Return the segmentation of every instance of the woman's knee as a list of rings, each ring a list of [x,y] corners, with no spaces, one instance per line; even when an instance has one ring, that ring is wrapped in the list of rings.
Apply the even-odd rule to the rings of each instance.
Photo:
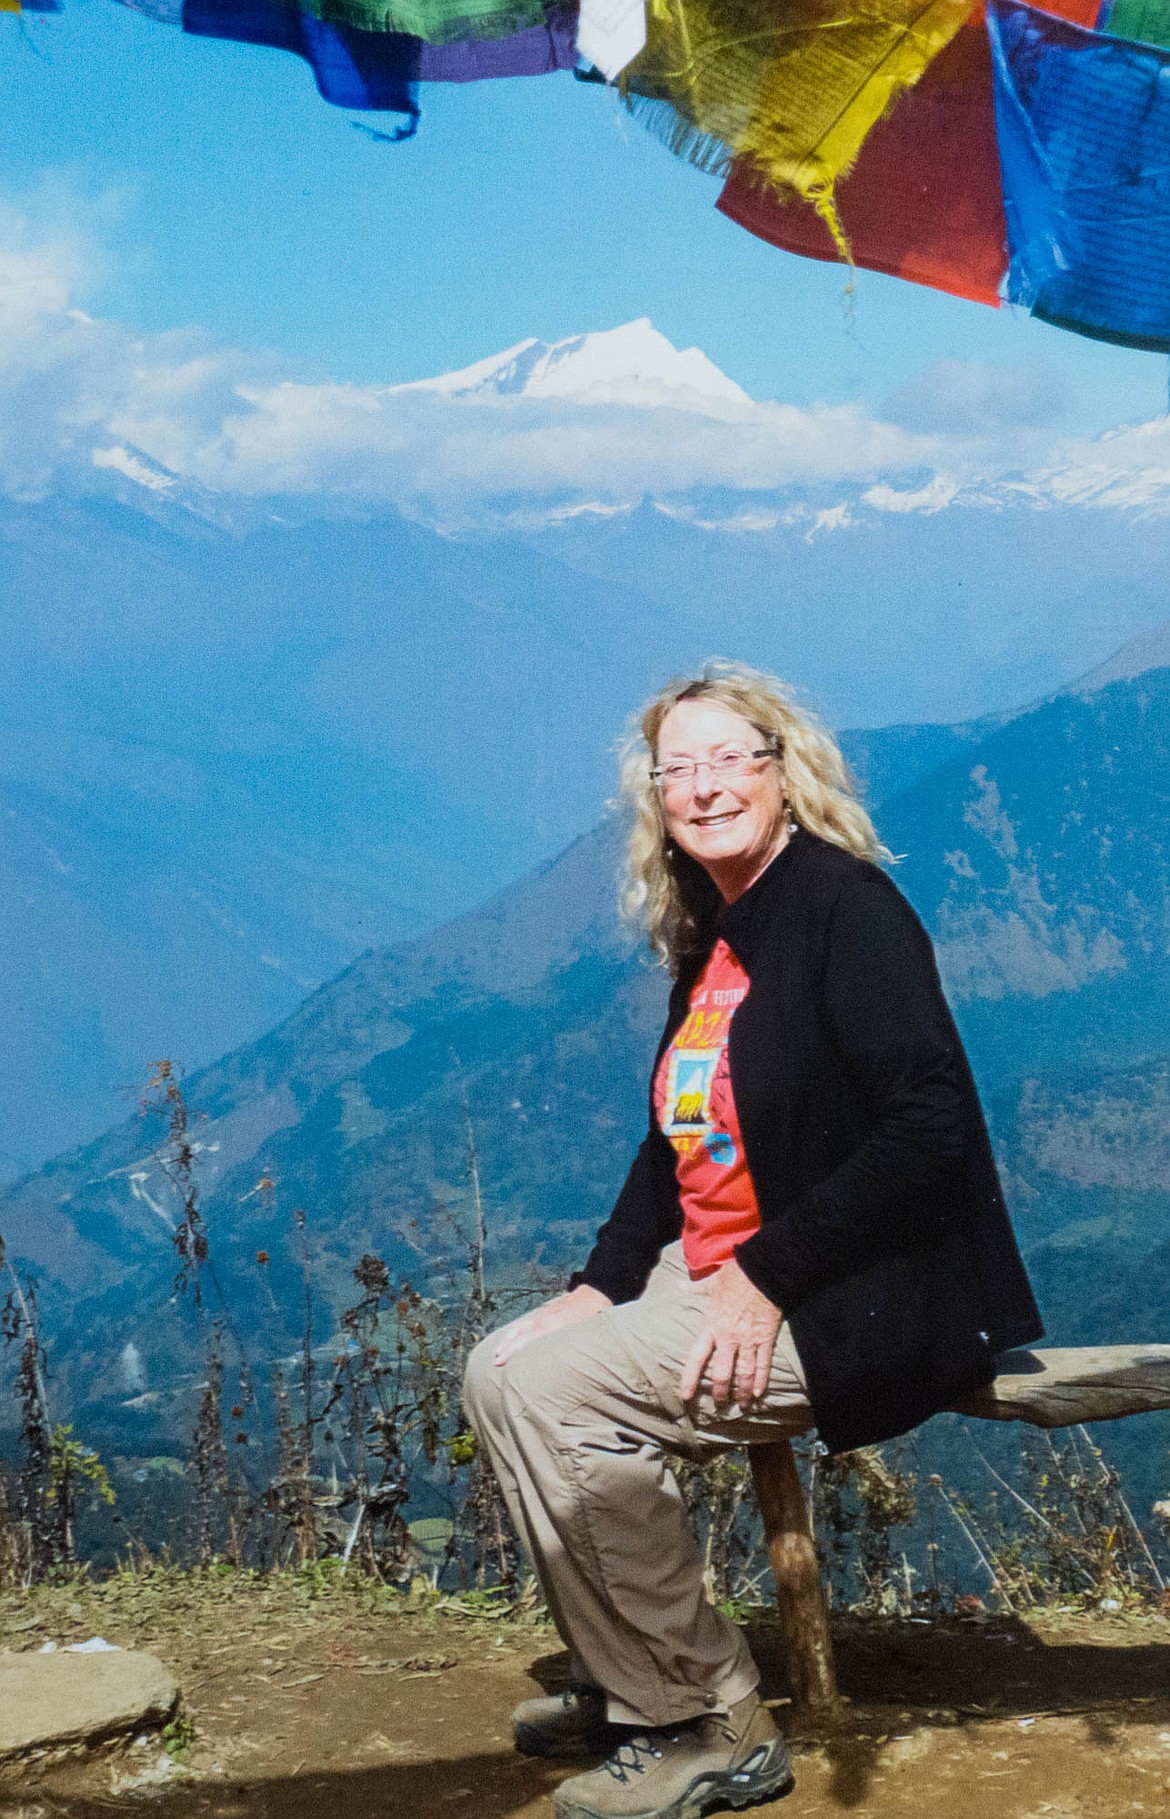
[[[582,1370],[577,1350],[564,1335],[557,1333],[532,1341],[511,1355],[499,1390],[506,1418],[510,1420],[520,1414],[558,1429],[566,1414],[590,1402],[590,1372]]]
[[[473,1428],[479,1429],[485,1422],[490,1426],[498,1422],[502,1369],[494,1363],[497,1340],[495,1335],[490,1335],[475,1346],[469,1356],[464,1371],[462,1398],[464,1410]]]

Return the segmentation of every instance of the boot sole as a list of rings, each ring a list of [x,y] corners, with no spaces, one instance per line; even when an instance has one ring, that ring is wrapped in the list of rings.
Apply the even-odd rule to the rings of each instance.
[[[771,1750],[772,1759],[754,1768],[746,1765],[739,1770],[703,1774],[696,1777],[675,1801],[667,1805],[622,1815],[620,1819],[701,1819],[706,1813],[729,1808],[740,1810],[767,1800],[780,1799],[792,1791],[795,1780],[786,1748],[782,1746],[779,1752]],[[615,1819],[612,1815],[566,1800],[555,1794],[554,1803],[557,1819]]]

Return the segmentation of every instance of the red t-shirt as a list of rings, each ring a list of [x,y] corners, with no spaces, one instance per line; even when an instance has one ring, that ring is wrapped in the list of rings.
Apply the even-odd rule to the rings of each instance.
[[[750,980],[726,942],[718,940],[690,995],[688,1014],[662,1057],[654,1080],[655,1117],[674,1148],[683,1217],[683,1252],[692,1278],[708,1275],[731,1257],[737,1245],[760,1228],[760,1216],[754,1187],[744,1153],[728,1068],[727,1045],[732,1015],[748,991]]]

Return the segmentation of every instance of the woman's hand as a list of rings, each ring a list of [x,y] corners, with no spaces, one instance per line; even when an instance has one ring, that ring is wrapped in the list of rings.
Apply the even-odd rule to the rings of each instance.
[[[703,1324],[685,1363],[678,1387],[684,1403],[695,1395],[705,1374],[717,1406],[734,1400],[742,1409],[766,1392],[773,1354],[782,1318],[781,1310],[759,1291],[732,1258],[709,1279]]]
[[[609,1297],[587,1284],[581,1284],[574,1289],[521,1316],[498,1332],[493,1364],[500,1367],[515,1352],[530,1341],[566,1327],[572,1326],[613,1305]]]

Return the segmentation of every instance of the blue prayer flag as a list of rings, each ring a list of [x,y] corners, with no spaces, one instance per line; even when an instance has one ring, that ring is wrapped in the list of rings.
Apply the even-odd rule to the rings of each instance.
[[[401,131],[403,137],[413,132],[419,113],[416,84],[421,46],[417,38],[395,33],[374,33],[320,20],[278,0],[182,0],[182,28],[189,33],[288,50],[302,57],[312,68],[321,97],[339,107],[360,110],[391,111],[407,116],[408,124]]]
[[[1170,52],[1106,36],[1067,23],[1014,0],[989,0],[987,15],[993,62],[996,117],[1010,258],[1005,295],[1047,322],[1091,337],[1147,350],[1170,351]]]

